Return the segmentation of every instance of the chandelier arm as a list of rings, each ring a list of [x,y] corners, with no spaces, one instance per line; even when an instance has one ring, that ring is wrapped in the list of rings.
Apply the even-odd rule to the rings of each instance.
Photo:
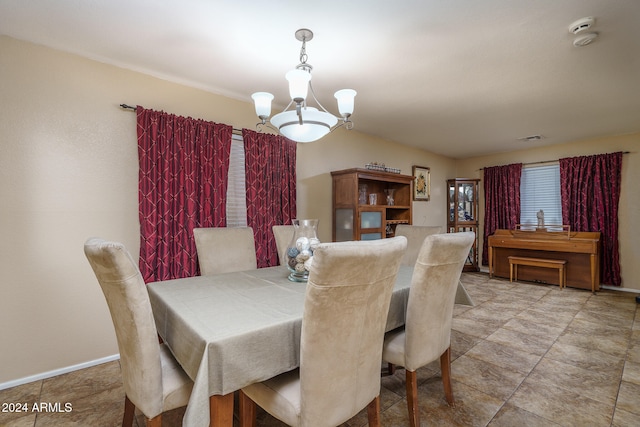
[[[336,130],[345,125],[344,124],[343,122],[339,122],[339,123],[330,129],[330,133],[331,133]]]
[[[291,105],[294,104],[295,101],[293,100],[291,100],[287,106],[282,110],[283,112],[288,110]]]
[[[342,124],[344,125],[346,130],[352,130],[354,126],[354,124],[349,118],[345,118],[347,119],[344,119]]]
[[[354,123],[347,117],[338,122],[338,123],[331,128],[330,129],[330,133],[344,126],[346,130],[352,130],[354,126]]]
[[[311,82],[309,82],[309,87],[311,95],[316,104],[321,108],[321,110],[327,113],[331,114],[319,101],[316,96],[313,88]]]
[[[264,127],[266,127],[278,133],[279,135],[279,130],[270,124],[270,122],[266,121],[264,122],[258,122],[256,125],[256,130],[258,133],[262,133]]]

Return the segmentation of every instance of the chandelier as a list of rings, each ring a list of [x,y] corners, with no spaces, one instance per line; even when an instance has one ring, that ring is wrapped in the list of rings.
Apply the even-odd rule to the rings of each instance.
[[[274,97],[271,93],[263,92],[257,92],[251,95],[255,105],[256,114],[261,121],[257,126],[258,132],[265,125],[279,132],[286,137],[297,142],[309,142],[316,141],[339,127],[344,126],[349,130],[353,128],[353,123],[350,119],[354,108],[354,99],[357,91],[350,89],[343,89],[335,92],[334,96],[337,100],[340,119],[327,111],[317,99],[311,84],[311,71],[313,67],[307,63],[306,42],[313,39],[313,31],[306,29],[298,29],[295,34],[296,39],[302,42],[300,53],[300,62],[295,69],[287,72],[285,76],[289,83],[289,91],[291,100],[283,112],[276,114],[269,119],[271,112],[271,103]],[[308,93],[319,108],[308,106]]]

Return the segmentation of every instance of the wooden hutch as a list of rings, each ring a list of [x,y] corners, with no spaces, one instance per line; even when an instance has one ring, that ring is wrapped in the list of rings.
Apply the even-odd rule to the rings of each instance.
[[[332,241],[369,240],[391,237],[395,235],[396,224],[412,224],[412,195],[413,177],[396,173],[358,168],[349,169],[331,172],[333,184],[332,220],[333,218]],[[388,203],[387,193],[392,193],[393,204]]]

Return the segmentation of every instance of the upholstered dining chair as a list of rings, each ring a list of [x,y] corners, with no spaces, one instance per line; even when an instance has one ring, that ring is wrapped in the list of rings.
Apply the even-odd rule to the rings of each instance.
[[[373,241],[355,241],[321,244],[315,249],[306,290],[300,342],[300,367],[265,381],[247,386],[240,391],[241,427],[256,426],[256,404],[281,421],[291,426],[321,427],[338,425],[350,419],[366,406],[370,426],[380,426],[380,362],[382,343],[391,296],[402,256],[406,248],[406,240],[403,236]]]
[[[120,356],[120,362],[125,394],[125,407],[122,425],[128,427],[132,426],[135,408],[139,409],[145,417],[147,426],[161,426],[163,412],[187,405],[193,384],[164,344],[160,344],[145,283],[136,264],[122,243],[106,241],[99,238],[92,238],[85,241],[84,252],[102,289],[110,311],[115,330]]]
[[[451,367],[450,338],[453,315],[454,300],[458,283],[466,258],[475,239],[474,232],[439,234],[428,236],[424,241],[414,268],[408,300],[404,327],[389,332],[385,335],[383,347],[383,360],[393,365],[404,366],[406,373],[406,389],[408,409],[411,427],[419,426],[419,412],[417,398],[417,381],[416,370],[439,358],[446,400],[451,405],[455,405],[451,384]]]
[[[402,265],[414,266],[423,243],[426,237],[430,235],[442,233],[442,226],[422,226],[403,224],[397,224],[395,234],[397,236],[405,236],[407,239],[407,250],[402,261]]]
[[[414,266],[423,243],[426,237],[430,235],[442,233],[442,226],[421,226],[402,224],[396,226],[396,236],[405,236],[408,242],[407,247],[407,251],[402,261],[402,265]],[[464,286],[459,281],[456,293],[455,303],[458,304],[473,306],[475,305],[471,297],[467,292]]]
[[[280,266],[286,264],[286,252],[288,244],[291,242],[294,232],[294,225],[273,225],[272,228],[276,244]]]
[[[193,228],[194,235],[200,270],[200,274],[204,276],[223,273],[257,269],[257,262],[254,235],[251,227],[213,227],[211,228]]]

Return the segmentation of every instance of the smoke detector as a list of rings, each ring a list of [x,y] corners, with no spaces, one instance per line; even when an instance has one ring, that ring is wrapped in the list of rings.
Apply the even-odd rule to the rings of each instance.
[[[574,47],[582,47],[587,45],[594,41],[598,36],[598,33],[594,32],[590,32],[590,33],[581,34],[576,37],[573,42]]]
[[[584,32],[590,29],[595,23],[595,18],[591,17],[584,17],[574,22],[569,26],[569,30],[572,34],[576,35]]]

